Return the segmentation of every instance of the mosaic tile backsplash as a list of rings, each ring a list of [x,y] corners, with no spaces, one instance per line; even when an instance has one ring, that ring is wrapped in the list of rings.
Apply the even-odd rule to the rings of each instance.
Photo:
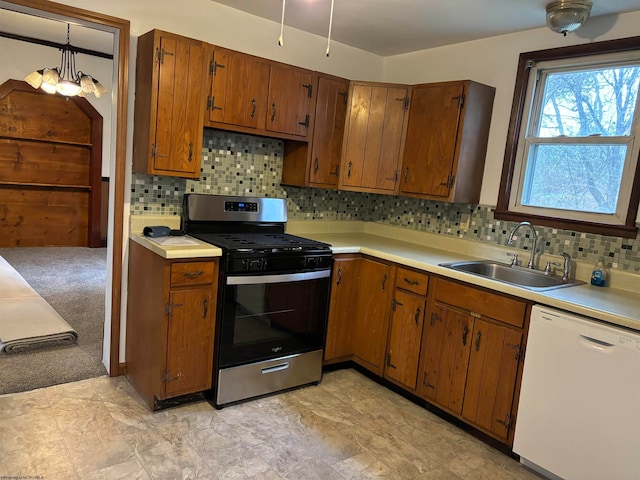
[[[505,246],[510,231],[516,223],[494,220],[491,206],[446,203],[412,198],[330,190],[281,186],[283,144],[281,140],[205,129],[203,141],[201,177],[199,181],[134,173],[132,178],[131,213],[138,215],[181,215],[183,193],[221,194],[288,198],[289,218],[297,220],[355,220],[372,221],[405,228]],[[640,273],[640,238],[626,239],[547,228],[537,226],[538,242],[546,253],[555,254],[566,252],[579,261],[595,263],[599,256],[604,256],[612,267]],[[526,249],[530,248],[530,241],[521,230],[516,247]],[[469,228],[463,228],[468,219]]]

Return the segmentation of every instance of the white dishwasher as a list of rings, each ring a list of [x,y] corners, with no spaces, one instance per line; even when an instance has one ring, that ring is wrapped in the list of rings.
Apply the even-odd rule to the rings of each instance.
[[[513,451],[521,456],[521,462],[552,478],[558,477],[567,480],[640,480],[640,334],[582,317],[571,315],[544,307],[534,306],[532,310],[515,432]]]

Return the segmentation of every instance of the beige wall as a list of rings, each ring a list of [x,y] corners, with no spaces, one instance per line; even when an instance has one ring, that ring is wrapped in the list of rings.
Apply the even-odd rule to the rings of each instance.
[[[480,203],[487,205],[496,205],[498,193],[519,54],[525,52],[571,45],[640,35],[640,11],[619,15],[593,18],[581,29],[564,37],[546,28],[536,29],[438,48],[384,58],[384,81],[415,83],[470,79],[496,87],[496,92]]]

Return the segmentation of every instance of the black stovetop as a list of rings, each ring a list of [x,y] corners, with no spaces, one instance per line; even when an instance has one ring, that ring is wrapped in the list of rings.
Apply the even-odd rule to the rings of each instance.
[[[224,249],[229,252],[255,252],[259,251],[268,252],[281,252],[330,251],[330,247],[323,243],[308,239],[284,233],[191,233],[189,234],[204,241]]]

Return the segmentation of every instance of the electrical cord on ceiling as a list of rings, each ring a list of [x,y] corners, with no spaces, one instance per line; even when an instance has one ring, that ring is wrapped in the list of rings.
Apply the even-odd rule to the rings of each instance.
[[[332,22],[334,6],[334,0],[331,0],[331,7],[330,11],[329,28],[328,35],[326,52],[326,56],[329,57],[330,55],[330,45],[332,26]]]
[[[282,5],[281,27],[280,32],[280,36],[278,42],[279,47],[284,45],[283,32],[284,28],[284,24],[285,8],[286,0],[283,0]]]

